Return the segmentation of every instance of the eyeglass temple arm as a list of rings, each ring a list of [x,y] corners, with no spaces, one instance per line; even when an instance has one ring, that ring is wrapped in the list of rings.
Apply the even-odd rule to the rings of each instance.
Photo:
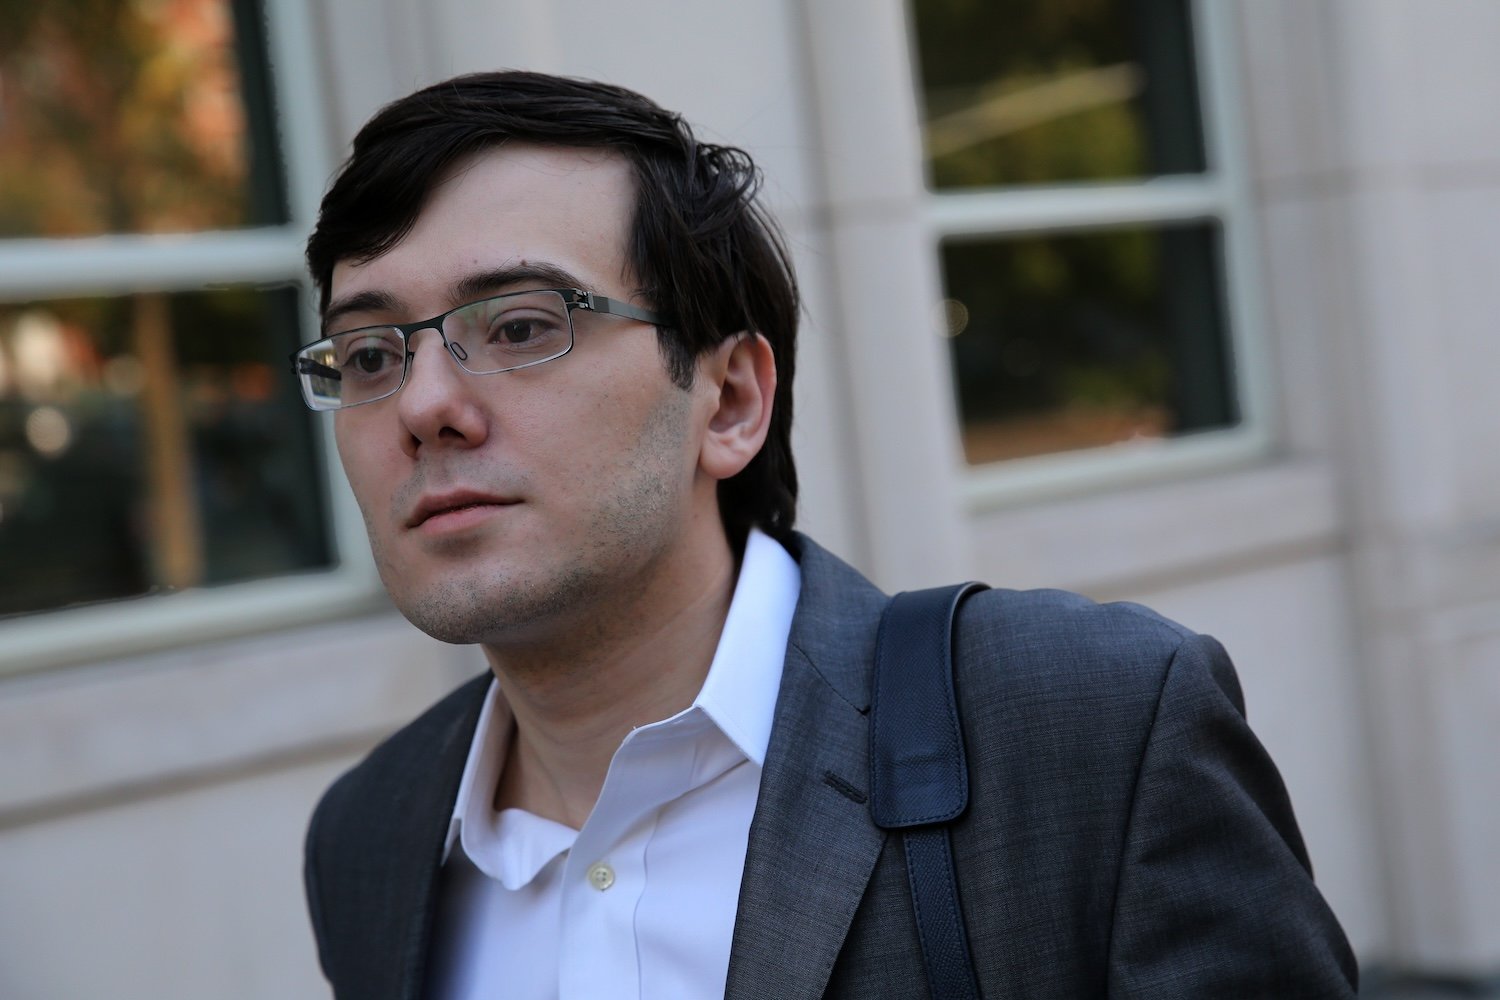
[[[635,306],[625,302],[589,292],[577,291],[576,304],[585,309],[599,313],[619,316],[658,326],[670,325],[659,314]]]
[[[341,380],[341,373],[337,370],[304,357],[295,358],[297,374],[309,375],[337,381]]]

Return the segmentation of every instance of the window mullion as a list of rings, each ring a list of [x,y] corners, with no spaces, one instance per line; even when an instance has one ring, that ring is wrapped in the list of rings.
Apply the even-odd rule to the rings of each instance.
[[[303,234],[293,226],[179,235],[117,235],[72,239],[21,239],[0,241],[0,301],[30,300],[58,296],[114,295],[134,292],[187,290],[220,283],[242,284],[301,280]]]
[[[1218,218],[1224,215],[1228,199],[1225,186],[1216,175],[1157,178],[1137,183],[998,189],[942,193],[931,198],[926,217],[936,235],[949,239],[970,236],[980,238],[1006,234],[1048,232]]]

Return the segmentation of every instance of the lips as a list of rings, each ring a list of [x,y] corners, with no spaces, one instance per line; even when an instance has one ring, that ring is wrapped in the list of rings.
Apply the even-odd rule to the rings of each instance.
[[[423,496],[415,506],[406,522],[406,527],[415,528],[420,526],[431,518],[475,508],[495,506],[508,506],[519,502],[512,498],[464,490]]]

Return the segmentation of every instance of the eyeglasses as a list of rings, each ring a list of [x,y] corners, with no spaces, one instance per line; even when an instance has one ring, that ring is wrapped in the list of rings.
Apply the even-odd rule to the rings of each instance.
[[[481,375],[518,370],[557,359],[570,352],[574,344],[572,312],[576,309],[626,318],[658,326],[667,325],[659,314],[580,289],[548,289],[509,293],[461,305],[432,318],[411,323],[370,326],[342,332],[301,347],[291,357],[293,372],[298,376],[306,404],[315,411],[331,411],[372,402],[394,395],[403,385],[414,353],[410,338],[421,329],[436,329],[447,351],[465,372]]]

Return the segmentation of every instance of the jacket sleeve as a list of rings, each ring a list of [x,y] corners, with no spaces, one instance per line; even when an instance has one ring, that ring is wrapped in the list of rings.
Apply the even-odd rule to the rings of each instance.
[[[314,812],[305,838],[303,879],[310,921],[314,934],[320,966],[326,979],[330,975],[325,945],[326,937],[326,927],[323,912],[321,879],[319,872],[319,852],[320,848],[319,825],[321,809]]]
[[[1208,997],[1353,998],[1356,993],[1357,973],[1354,958],[1337,922],[1313,882],[1307,855],[1281,777],[1245,721],[1241,691],[1226,653],[1214,639],[1194,634],[1183,639],[1167,668],[1136,776],[1116,891],[1109,954],[1109,996],[1124,998]]]

